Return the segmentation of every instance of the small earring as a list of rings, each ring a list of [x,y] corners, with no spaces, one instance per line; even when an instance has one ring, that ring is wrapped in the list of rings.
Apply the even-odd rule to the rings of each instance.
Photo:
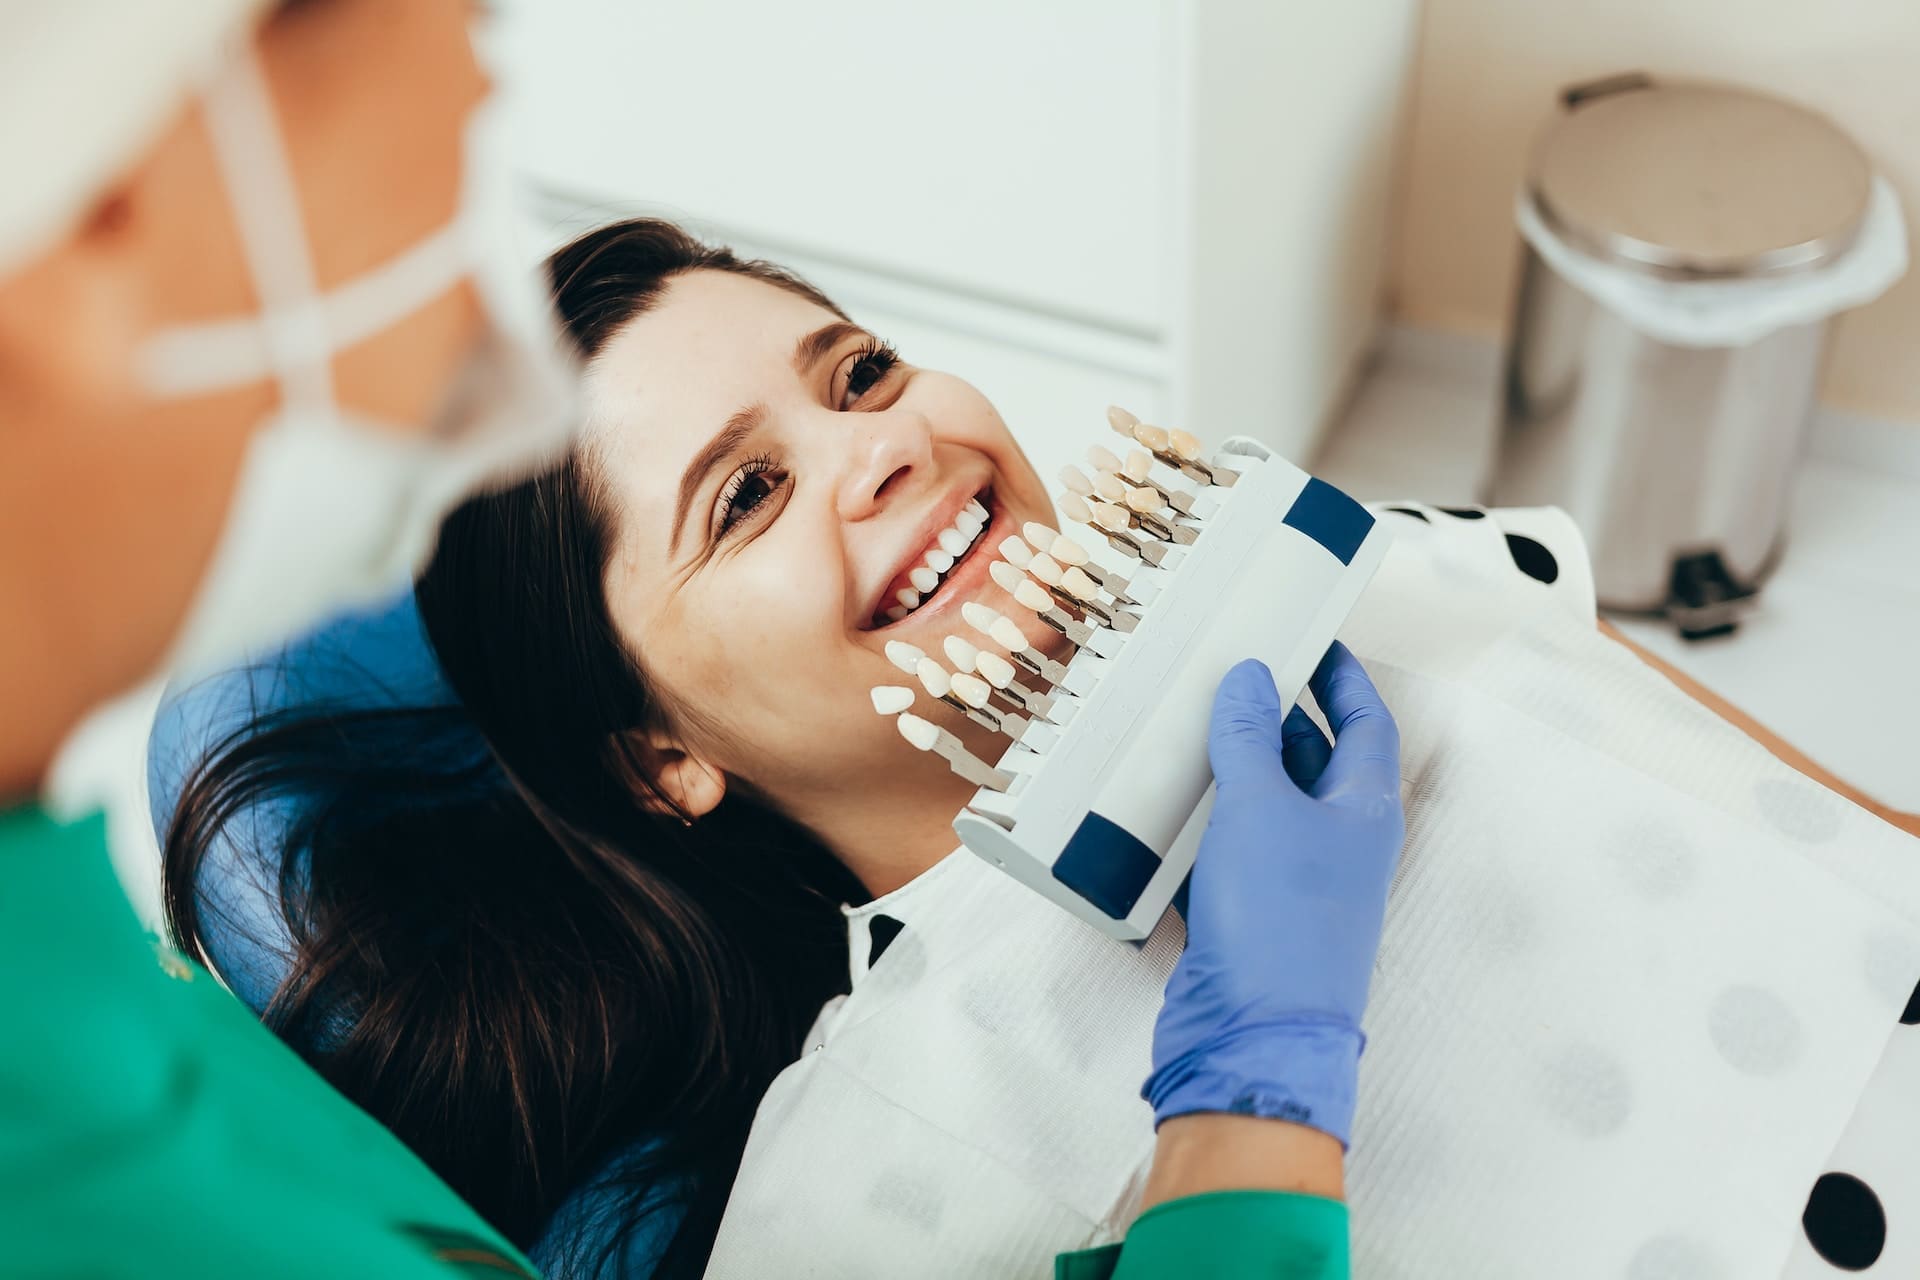
[[[693,824],[691,818],[681,817],[680,821],[683,828],[690,828]]]

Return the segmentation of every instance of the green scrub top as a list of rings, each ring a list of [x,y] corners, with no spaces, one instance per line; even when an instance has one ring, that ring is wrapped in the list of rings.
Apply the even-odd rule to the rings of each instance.
[[[101,817],[63,826],[31,808],[0,813],[0,1176],[0,1273],[8,1276],[247,1277],[532,1277],[527,1262],[394,1137],[337,1093],[204,972],[161,947],[140,927],[110,867]]]
[[[1056,1280],[1288,1280],[1346,1280],[1350,1276],[1347,1209],[1342,1202],[1311,1195],[1272,1191],[1223,1191],[1192,1196],[1156,1205],[1133,1223],[1123,1243],[1057,1257]]]

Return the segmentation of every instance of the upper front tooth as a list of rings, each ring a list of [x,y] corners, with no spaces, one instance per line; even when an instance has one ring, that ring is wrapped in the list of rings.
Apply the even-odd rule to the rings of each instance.
[[[956,519],[954,527],[970,540],[985,526],[985,514],[975,515],[970,507],[961,513]]]
[[[937,573],[943,574],[950,570],[955,562],[955,557],[944,550],[936,547],[928,551],[924,558],[925,564]]]
[[[956,529],[950,528],[939,533],[937,541],[940,549],[955,557],[964,553],[971,544],[971,539]]]
[[[980,520],[983,524],[987,518],[988,512],[984,505],[976,499],[970,499],[965,508],[966,512]]]
[[[930,593],[936,589],[940,580],[939,574],[932,569],[923,565],[915,567],[908,572],[908,578],[914,589],[922,593]]]

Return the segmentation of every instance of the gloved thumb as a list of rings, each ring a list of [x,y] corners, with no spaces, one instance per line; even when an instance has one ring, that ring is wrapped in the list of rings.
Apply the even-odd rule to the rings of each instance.
[[[1248,659],[1233,666],[1221,681],[1214,701],[1208,741],[1209,759],[1216,782],[1223,787],[1244,781],[1260,785],[1288,782],[1283,765],[1283,722],[1280,699],[1269,668],[1258,660]]]

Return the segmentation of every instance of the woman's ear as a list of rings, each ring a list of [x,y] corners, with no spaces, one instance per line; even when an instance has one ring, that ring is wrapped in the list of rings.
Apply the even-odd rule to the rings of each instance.
[[[644,806],[653,812],[665,815],[682,815],[695,819],[706,816],[719,805],[726,792],[726,774],[703,757],[686,750],[676,742],[663,735],[639,735],[637,746],[640,760],[653,786],[642,790]]]

